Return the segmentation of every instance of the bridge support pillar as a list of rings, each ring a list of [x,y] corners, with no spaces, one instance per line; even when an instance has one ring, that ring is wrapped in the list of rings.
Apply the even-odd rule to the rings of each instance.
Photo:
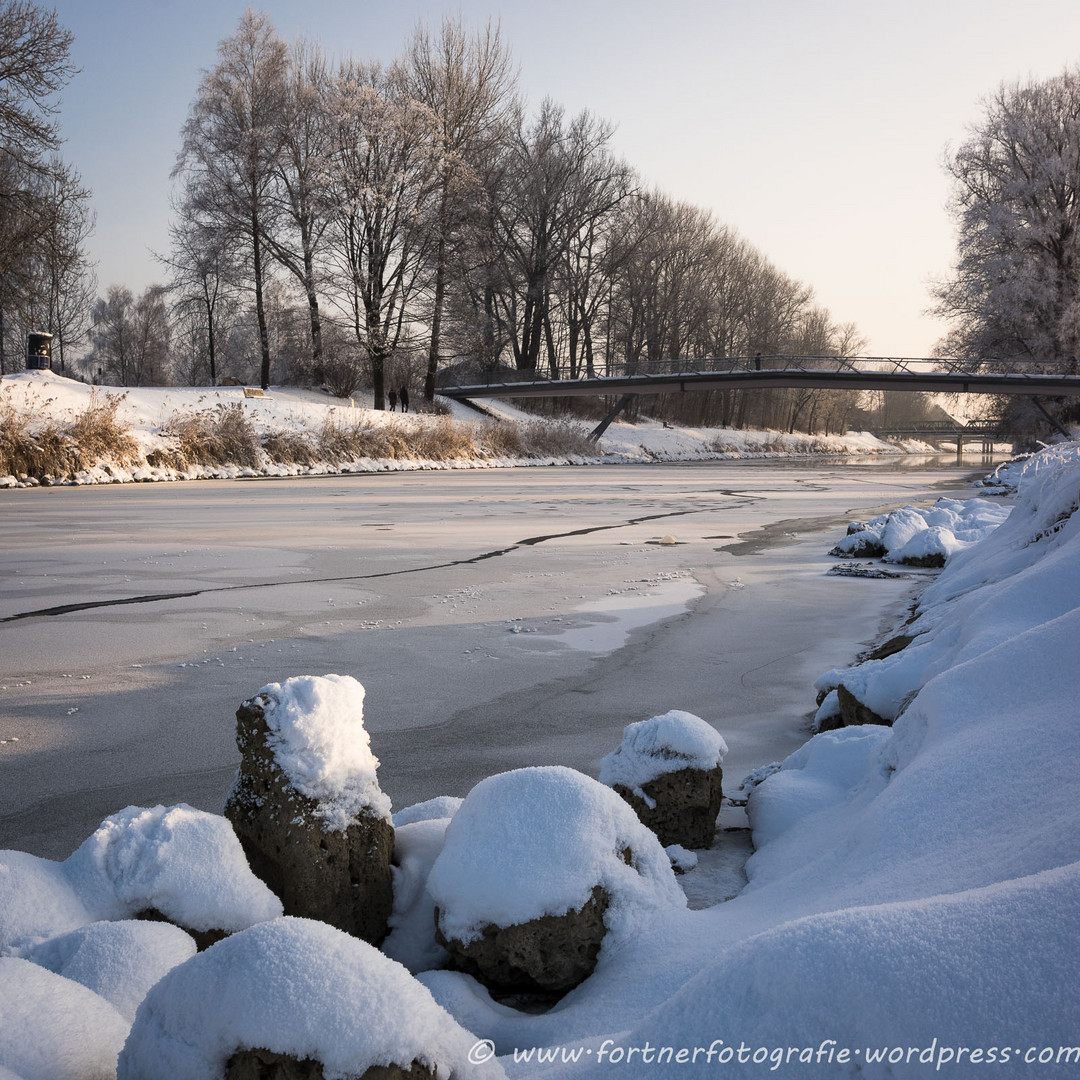
[[[628,405],[635,395],[631,394],[624,394],[610,412],[592,432],[588,436],[589,440],[596,443],[614,420]]]

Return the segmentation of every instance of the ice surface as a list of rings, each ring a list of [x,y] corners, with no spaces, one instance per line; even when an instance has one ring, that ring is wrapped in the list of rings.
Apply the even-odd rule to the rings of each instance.
[[[391,801],[379,788],[376,772],[379,762],[371,751],[369,736],[363,725],[364,688],[353,676],[331,674],[322,677],[299,676],[263,687],[252,700],[262,707],[270,733],[269,743],[277,763],[295,788],[317,803],[316,813],[327,830],[342,831],[363,812],[390,819]]]
[[[323,1062],[326,1076],[359,1076],[371,1065],[419,1061],[439,1074],[496,1078],[504,1074],[497,1062],[470,1064],[468,1054],[476,1039],[451,1019],[405,969],[369,945],[321,922],[288,917],[255,926],[221,941],[168,973],[150,992],[140,1008],[120,1058],[117,1080],[196,1080],[220,1075],[234,1050],[253,1047]]]

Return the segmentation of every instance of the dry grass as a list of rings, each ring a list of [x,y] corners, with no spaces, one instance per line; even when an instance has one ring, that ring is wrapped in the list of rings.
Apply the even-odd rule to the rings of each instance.
[[[466,425],[456,423],[448,416],[440,416],[433,424],[425,425],[414,432],[416,456],[424,460],[443,461],[471,459],[477,457],[477,450],[473,440],[471,428]]]
[[[260,436],[242,403],[234,402],[196,411],[176,411],[161,429],[162,444],[147,455],[149,465],[183,472],[197,466],[258,469],[267,463],[306,466],[370,460],[426,461],[447,462],[479,458],[558,459],[595,456],[596,449],[579,426],[567,421],[492,422],[478,425],[453,420],[449,415],[427,415],[423,419],[387,417],[377,424],[344,420],[332,412],[316,434],[277,430]],[[0,396],[0,474],[47,481],[51,478],[70,477],[94,465],[127,465],[140,462],[139,445],[117,418],[123,396],[93,394],[85,410],[66,426],[51,419],[34,419],[47,412],[48,402],[33,410],[17,410],[8,397]]]
[[[497,421],[488,421],[476,429],[475,440],[481,454],[486,457],[507,458],[522,458],[527,456],[525,445],[520,428],[513,424]]]
[[[321,461],[317,446],[311,437],[304,433],[288,431],[266,433],[262,438],[262,447],[271,461],[277,464],[313,466]]]
[[[584,430],[571,421],[536,421],[527,421],[521,428],[521,436],[527,458],[540,458],[595,457],[598,453],[596,444],[591,441]]]
[[[138,459],[140,455],[139,445],[117,418],[117,413],[124,396],[106,394],[102,399],[92,390],[88,406],[74,420],[66,433],[75,441],[78,456],[84,467],[104,461],[126,464]]]
[[[240,402],[217,405],[213,410],[174,413],[162,430],[162,434],[170,438],[172,445],[168,450],[154,450],[148,459],[152,465],[185,469],[194,465],[213,466],[235,466],[243,468],[258,468],[262,462],[260,438]]]
[[[0,399],[0,474],[33,478],[42,481],[58,478],[72,478],[78,471],[103,463],[122,465],[139,459],[139,446],[117,420],[117,411],[123,398],[107,394],[103,399],[93,392],[87,407],[66,426],[51,418],[35,421],[33,414],[16,409],[9,399]]]

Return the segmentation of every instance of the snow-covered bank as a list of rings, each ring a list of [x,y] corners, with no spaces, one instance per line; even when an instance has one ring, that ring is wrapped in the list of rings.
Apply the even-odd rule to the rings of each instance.
[[[831,437],[769,431],[674,428],[657,421],[614,422],[596,447],[584,440],[593,424],[576,420],[544,421],[503,402],[486,402],[487,421],[461,404],[439,399],[449,416],[380,412],[358,402],[337,400],[320,391],[276,386],[266,393],[241,387],[98,389],[49,371],[25,371],[0,379],[0,415],[34,433],[51,424],[55,442],[63,443],[79,416],[93,405],[114,404],[119,430],[128,437],[127,453],[100,452],[90,460],[76,451],[77,463],[37,476],[22,466],[0,469],[0,488],[53,484],[62,485],[306,475],[565,464],[739,459],[815,455],[867,455],[932,452],[930,447],[917,442],[889,443],[864,432]],[[223,419],[249,426],[254,441],[233,459],[213,462],[180,459],[178,431],[197,419],[210,426]],[[325,434],[357,427],[372,435],[371,443],[393,442],[393,454],[347,447]],[[512,428],[526,436],[527,447],[494,435],[493,427]],[[455,428],[463,438],[423,439],[442,424],[444,434]],[[437,441],[437,451],[424,449]]]
[[[493,1001],[468,975],[428,970],[419,979],[478,1043],[491,1039],[508,1074],[525,1077],[622,1075],[642,1078],[676,1071],[748,1075],[915,1077],[926,1074],[980,1075],[987,1064],[1006,1064],[1001,1075],[1075,1075],[1076,969],[1080,925],[1080,814],[1075,766],[1080,675],[1072,658],[1080,630],[1080,447],[1065,446],[1034,457],[1023,470],[1016,508],[996,532],[952,555],[938,580],[923,593],[906,650],[851,670],[850,677],[887,682],[898,714],[894,727],[866,726],[819,734],[754,789],[749,808],[758,849],[749,865],[750,883],[736,899],[702,911],[671,907],[603,956],[595,973],[544,1015],[525,1014]],[[39,1042],[54,1039],[61,1010],[67,1048],[115,1056],[130,1003],[113,984],[77,987],[67,964],[73,920],[118,918],[125,927],[141,896],[124,893],[124,907],[102,915],[74,908],[70,873],[42,859],[33,863],[36,901],[22,912],[61,911],[54,928],[20,936],[0,970],[0,1008],[22,1026],[0,1026],[0,1065],[24,1077],[76,1075],[35,1057]],[[398,815],[401,834],[411,829],[401,875],[415,898],[439,852],[455,801]],[[123,955],[129,970],[184,961],[184,950],[132,934],[95,943],[100,957]],[[124,888],[156,881],[184,882],[165,862],[165,831],[145,830],[153,860],[112,859],[94,865],[125,869]],[[6,853],[0,881],[26,873],[27,856]],[[417,919],[406,928],[413,946],[431,931],[431,919]],[[49,955],[48,974],[26,967]],[[411,963],[434,952],[411,948]]]

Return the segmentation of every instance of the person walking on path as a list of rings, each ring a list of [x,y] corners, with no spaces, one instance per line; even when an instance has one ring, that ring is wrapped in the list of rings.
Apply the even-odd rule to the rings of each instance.
[[[398,399],[397,391],[390,389],[388,395],[389,407],[390,411],[395,411]]]
[[[401,403],[401,410],[404,414],[409,411],[409,395],[407,386],[403,385],[400,390],[398,396]]]

